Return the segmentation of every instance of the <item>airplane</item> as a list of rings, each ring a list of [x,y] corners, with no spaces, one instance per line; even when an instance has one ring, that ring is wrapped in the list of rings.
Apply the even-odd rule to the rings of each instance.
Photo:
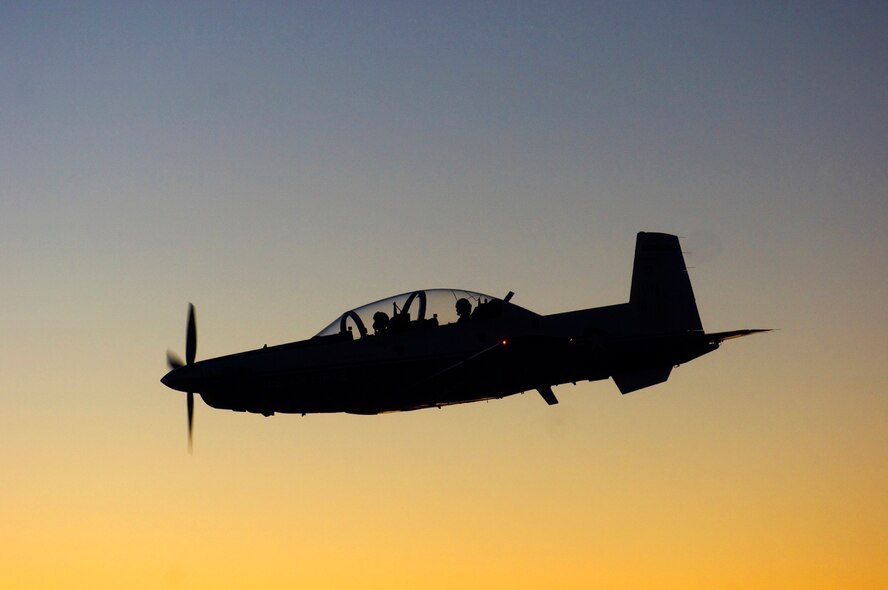
[[[168,351],[169,371],[160,381],[168,387],[186,393],[189,449],[193,430],[194,392],[213,408],[270,415],[277,413],[327,413],[380,414],[502,398],[535,389],[548,405],[559,403],[551,387],[556,385],[612,378],[622,395],[666,381],[673,368],[717,349],[723,341],[769,330],[747,329],[710,333],[703,330],[678,237],[666,233],[638,232],[628,303],[543,315],[512,304],[512,292],[501,298],[459,289],[418,290],[390,297],[344,312],[315,336],[305,340],[196,361],[197,336],[194,306],[189,305],[185,361]]]

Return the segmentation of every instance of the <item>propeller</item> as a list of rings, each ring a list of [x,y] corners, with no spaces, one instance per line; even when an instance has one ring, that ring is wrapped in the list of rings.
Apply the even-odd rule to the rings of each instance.
[[[196,355],[197,341],[195,314],[194,304],[189,304],[189,310],[186,337],[186,357],[185,362],[173,352],[167,351],[167,361],[170,369],[177,369],[187,365],[194,364]],[[194,406],[194,393],[188,390],[187,395],[187,411],[189,452],[192,452],[192,438]]]

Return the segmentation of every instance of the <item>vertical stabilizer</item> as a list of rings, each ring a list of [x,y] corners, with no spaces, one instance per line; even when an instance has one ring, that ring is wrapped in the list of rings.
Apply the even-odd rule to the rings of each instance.
[[[669,234],[641,232],[637,235],[635,256],[630,295],[630,303],[642,334],[666,334],[701,331],[702,327],[690,281],[677,237]]]

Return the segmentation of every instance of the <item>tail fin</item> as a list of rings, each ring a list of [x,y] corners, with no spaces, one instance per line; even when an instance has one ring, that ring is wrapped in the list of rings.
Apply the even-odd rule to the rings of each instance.
[[[639,323],[639,330],[645,334],[668,334],[703,330],[678,238],[673,235],[660,233],[638,232],[630,295],[630,304]]]

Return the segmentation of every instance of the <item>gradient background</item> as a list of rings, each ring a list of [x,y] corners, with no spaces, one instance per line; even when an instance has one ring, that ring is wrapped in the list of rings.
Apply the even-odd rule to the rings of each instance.
[[[1,3],[0,13],[0,396],[0,586],[7,588],[241,588],[245,587],[482,588],[819,588],[888,586],[888,311],[888,3],[844,3],[583,3],[301,3]],[[502,295],[514,289],[516,303],[542,314],[627,301],[635,235],[641,229],[682,235],[703,322],[708,331],[769,326],[781,331],[727,343],[720,351],[676,370],[668,383],[622,397],[611,381],[555,388],[561,404],[550,408],[535,394],[452,408],[381,416],[257,416],[210,410],[197,400],[194,456],[186,452],[185,396],[161,386],[167,347],[183,355],[187,301],[197,304],[200,358],[309,337],[347,308],[410,289],[449,286]]]

